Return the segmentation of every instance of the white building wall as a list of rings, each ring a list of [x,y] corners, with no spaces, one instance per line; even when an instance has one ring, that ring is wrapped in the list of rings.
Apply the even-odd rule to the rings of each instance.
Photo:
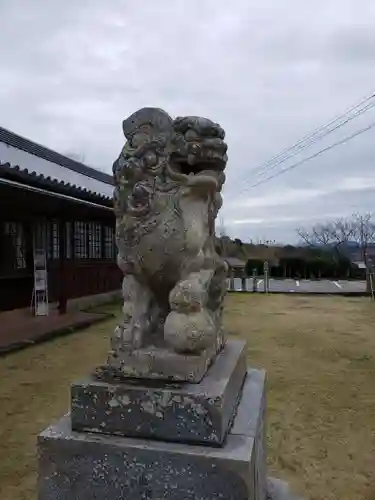
[[[21,170],[26,168],[30,173],[34,171],[38,174],[41,174],[52,179],[56,179],[91,191],[102,195],[112,197],[113,193],[113,186],[79,173],[73,171],[67,168],[34,155],[4,143],[0,141],[0,162],[4,163],[8,162],[12,166],[20,165]]]

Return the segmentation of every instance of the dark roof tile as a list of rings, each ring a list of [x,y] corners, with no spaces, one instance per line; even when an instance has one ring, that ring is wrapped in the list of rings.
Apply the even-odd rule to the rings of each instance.
[[[63,194],[81,199],[98,203],[107,206],[112,206],[112,198],[99,193],[93,192],[79,186],[54,179],[38,174],[34,171],[30,172],[26,168],[21,170],[21,169],[18,165],[13,166],[8,163],[0,163],[0,177],[29,185],[46,189],[50,191]]]
[[[0,127],[0,141],[14,147],[64,167],[75,172],[108,184],[113,184],[113,179],[111,175],[99,171],[65,156],[50,149],[20,136],[4,128]]]
[[[231,267],[244,267],[246,266],[246,262],[245,262],[240,259],[236,257],[225,257],[224,259],[228,264]]]

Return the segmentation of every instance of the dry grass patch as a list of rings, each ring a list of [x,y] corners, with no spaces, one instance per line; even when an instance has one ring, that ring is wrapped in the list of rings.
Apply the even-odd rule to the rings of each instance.
[[[69,386],[72,380],[92,371],[94,366],[104,362],[108,348],[109,336],[114,327],[116,320],[109,320],[73,334],[50,342],[34,346],[0,359],[0,483],[0,500],[35,500],[36,462],[36,436],[44,428],[67,412],[69,407]]]
[[[304,492],[309,499],[375,500],[375,305],[365,298],[325,297],[311,297],[292,295],[246,295],[236,294],[228,297],[226,320],[227,329],[249,341],[249,365],[267,369],[269,382],[268,403],[269,412],[268,431],[269,463],[271,472],[289,480],[297,491]]]
[[[308,499],[375,500],[375,466],[375,394],[374,389],[375,361],[375,306],[366,299],[323,297],[305,297],[294,295],[237,295],[229,295],[227,302],[226,321],[228,331],[249,340],[249,365],[266,369],[268,373],[269,440],[269,461],[271,472],[290,481],[297,491],[305,492]],[[67,337],[33,347],[0,359],[0,465],[0,500],[35,500],[36,437],[39,432],[67,411],[69,404],[69,383],[90,371],[105,359],[109,336],[115,325],[114,319]]]

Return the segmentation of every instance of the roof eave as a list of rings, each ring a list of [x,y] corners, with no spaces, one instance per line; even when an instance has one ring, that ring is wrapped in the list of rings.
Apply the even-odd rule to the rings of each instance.
[[[112,198],[98,193],[93,192],[75,185],[47,177],[44,176],[35,172],[29,172],[28,169],[22,169],[18,166],[13,166],[8,163],[0,163],[0,178],[5,179],[19,183],[29,187],[33,187],[53,193],[57,195],[63,195],[68,197],[90,202],[107,207],[112,207],[113,205]]]

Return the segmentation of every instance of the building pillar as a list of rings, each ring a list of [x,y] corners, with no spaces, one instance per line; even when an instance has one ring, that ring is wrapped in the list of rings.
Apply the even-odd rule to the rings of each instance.
[[[58,309],[60,315],[66,314],[67,310],[67,299],[66,272],[66,260],[67,240],[67,236],[66,221],[60,219],[59,222],[59,273],[58,271],[59,279],[59,292]]]
[[[241,273],[242,290],[242,291],[246,292],[247,290],[246,276],[243,270]]]
[[[101,260],[104,260],[106,258],[105,249],[105,226],[103,222],[102,221],[100,222],[101,234],[100,240],[101,246],[101,257],[100,255]]]

